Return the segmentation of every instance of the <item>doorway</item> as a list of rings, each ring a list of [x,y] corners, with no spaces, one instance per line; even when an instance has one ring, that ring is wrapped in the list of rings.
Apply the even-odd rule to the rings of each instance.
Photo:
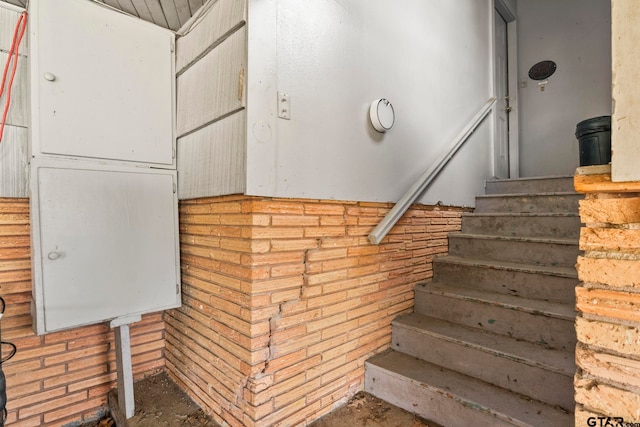
[[[494,62],[494,91],[496,98],[496,103],[494,109],[494,115],[495,121],[493,175],[498,178],[514,178],[519,176],[518,153],[517,113],[515,111],[517,88],[517,75],[516,68],[517,64],[515,23],[516,17],[508,0],[495,0],[494,15],[494,44],[493,48]]]

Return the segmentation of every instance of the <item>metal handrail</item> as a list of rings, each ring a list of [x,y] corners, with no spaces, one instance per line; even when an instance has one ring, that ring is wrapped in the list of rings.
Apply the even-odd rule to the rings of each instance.
[[[491,97],[480,110],[457,136],[452,143],[434,163],[402,197],[368,236],[369,241],[373,244],[379,244],[406,211],[426,189],[437,175],[456,153],[487,116],[496,100],[496,97]]]

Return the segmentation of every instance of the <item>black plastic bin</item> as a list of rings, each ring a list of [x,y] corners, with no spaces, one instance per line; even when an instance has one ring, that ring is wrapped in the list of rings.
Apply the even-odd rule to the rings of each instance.
[[[611,116],[601,116],[582,121],[577,124],[575,134],[579,142],[580,162],[580,166],[598,165],[607,164],[611,161]]]

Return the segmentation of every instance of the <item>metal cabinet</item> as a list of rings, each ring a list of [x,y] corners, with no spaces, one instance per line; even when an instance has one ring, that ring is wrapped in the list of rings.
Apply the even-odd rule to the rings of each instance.
[[[31,167],[32,193],[33,263],[36,331],[42,333],[104,321],[119,317],[180,306],[180,279],[178,245],[178,220],[176,186],[176,172],[138,168],[117,168],[101,165],[50,160],[33,160]]]
[[[157,26],[130,17],[85,0],[40,0],[31,3],[30,32],[33,156],[53,155],[107,159],[117,161],[147,163],[159,167],[175,168],[173,130],[175,121],[174,116],[175,63],[173,54],[175,39],[173,33]]]
[[[180,286],[177,187],[175,156],[175,58],[173,33],[85,0],[38,0],[30,4],[31,141],[30,180],[34,296],[33,313],[35,330],[39,334],[143,314],[180,306]]]

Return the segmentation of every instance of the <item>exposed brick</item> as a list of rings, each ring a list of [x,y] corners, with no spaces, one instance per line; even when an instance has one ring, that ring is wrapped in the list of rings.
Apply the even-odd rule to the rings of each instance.
[[[580,281],[605,284],[611,287],[640,287],[640,260],[633,260],[606,258],[597,258],[579,257],[577,267]]]
[[[576,320],[576,330],[578,341],[589,345],[607,349],[617,353],[631,355],[635,356],[640,354],[640,329],[636,326],[626,325],[609,322],[590,320],[579,317]]]
[[[580,201],[580,214],[582,222],[587,223],[598,223],[625,224],[640,223],[640,198],[636,197],[627,197],[629,198],[586,199]]]
[[[576,305],[579,310],[585,313],[589,313],[621,320],[640,321],[640,312],[637,311],[637,307],[640,306],[640,294],[598,289],[591,289],[579,286],[576,290]]]
[[[580,249],[590,251],[620,252],[637,254],[640,253],[640,230],[634,229],[606,228],[588,228],[584,227],[581,229],[580,242]]]
[[[362,387],[364,359],[390,345],[391,318],[412,308],[414,284],[430,275],[433,254],[447,252],[446,231],[459,229],[459,212],[443,210],[437,211],[416,207],[391,231],[396,242],[373,246],[368,242],[367,234],[389,209],[391,204],[258,198],[246,197],[241,200],[241,214],[214,208],[217,203],[229,203],[224,197],[184,203],[181,207],[181,229],[183,233],[183,307],[166,315],[167,367],[194,397],[230,425],[291,425],[308,422]],[[201,380],[209,374],[201,369],[210,365],[217,381],[230,391],[234,384],[247,384],[242,391],[233,395],[215,392]],[[227,367],[221,370],[212,365],[221,363]],[[438,227],[431,234],[427,227]]]
[[[575,379],[576,403],[581,405],[589,411],[623,418],[629,422],[640,422],[640,394],[635,392],[621,389],[606,384],[602,384],[595,380],[590,378],[586,378],[578,374]]]
[[[604,353],[599,350],[588,348],[579,344],[576,350],[576,360],[579,367],[583,370],[585,375],[600,378],[600,382],[624,384],[639,388],[640,385],[640,361],[623,357],[617,355]]]

